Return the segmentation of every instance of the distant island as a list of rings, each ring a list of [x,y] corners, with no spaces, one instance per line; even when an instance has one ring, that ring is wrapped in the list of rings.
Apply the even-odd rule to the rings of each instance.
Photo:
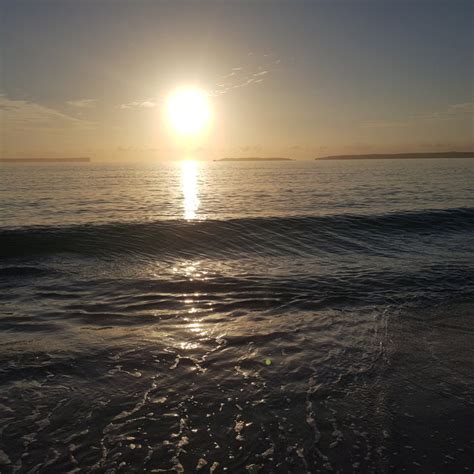
[[[295,161],[289,158],[273,157],[247,157],[235,158],[229,157],[231,158],[226,158],[214,160],[215,161],[223,162],[236,161],[246,161],[244,162],[251,161]]]
[[[59,163],[87,163],[92,160],[88,157],[73,157],[69,158],[0,158],[0,162],[7,163],[46,163],[50,162]]]
[[[373,159],[422,159],[445,158],[474,158],[474,151],[464,152],[458,152],[452,151],[450,152],[438,152],[416,153],[379,154],[369,154],[347,155],[335,155],[316,158],[314,160],[350,160]]]

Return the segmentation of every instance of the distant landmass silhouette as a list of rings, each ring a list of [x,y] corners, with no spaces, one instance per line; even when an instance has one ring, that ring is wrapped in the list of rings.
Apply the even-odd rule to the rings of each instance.
[[[293,160],[289,158],[277,157],[240,157],[242,158],[236,157],[228,157],[230,158],[226,158],[214,160],[215,161],[225,162],[230,161],[293,161]]]
[[[414,153],[379,154],[368,154],[346,155],[334,155],[315,158],[315,160],[349,160],[372,159],[419,159],[442,158],[474,158],[474,151],[460,152],[450,151],[452,152],[436,152]]]
[[[76,163],[80,162],[83,163],[92,161],[89,157],[71,157],[69,158],[0,158],[0,162],[9,163],[36,163],[59,162],[64,163],[68,162],[72,162]]]

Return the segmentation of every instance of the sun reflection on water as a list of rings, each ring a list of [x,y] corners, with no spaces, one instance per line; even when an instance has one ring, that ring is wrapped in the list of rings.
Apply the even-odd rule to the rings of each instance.
[[[186,160],[181,163],[181,178],[183,198],[184,214],[184,219],[191,220],[196,218],[196,212],[199,207],[198,190],[198,184],[197,180],[198,174],[198,165],[196,161]]]

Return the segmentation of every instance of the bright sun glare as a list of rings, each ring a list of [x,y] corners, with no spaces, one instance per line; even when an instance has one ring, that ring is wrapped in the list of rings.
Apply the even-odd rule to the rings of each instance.
[[[173,92],[169,97],[167,103],[167,116],[170,124],[174,131],[182,135],[194,135],[203,131],[209,123],[211,114],[210,107],[207,95],[204,91],[197,88],[182,88]]]

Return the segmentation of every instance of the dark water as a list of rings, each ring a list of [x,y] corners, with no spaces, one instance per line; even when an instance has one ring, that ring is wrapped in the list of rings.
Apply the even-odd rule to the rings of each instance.
[[[406,472],[472,472],[474,467],[472,433],[474,422],[473,332],[474,274],[474,160],[386,161],[382,162],[268,163],[263,164],[195,163],[148,166],[3,166],[0,171],[0,472]]]

